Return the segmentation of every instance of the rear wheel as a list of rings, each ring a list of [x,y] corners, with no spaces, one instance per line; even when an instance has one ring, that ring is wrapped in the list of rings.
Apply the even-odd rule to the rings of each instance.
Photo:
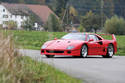
[[[112,44],[109,44],[108,48],[107,49],[107,54],[105,56],[103,55],[104,58],[112,58],[114,53],[114,49]]]
[[[44,55],[48,58],[52,58],[56,55]]]
[[[88,49],[87,45],[83,45],[81,49],[81,57],[86,58],[88,53]]]

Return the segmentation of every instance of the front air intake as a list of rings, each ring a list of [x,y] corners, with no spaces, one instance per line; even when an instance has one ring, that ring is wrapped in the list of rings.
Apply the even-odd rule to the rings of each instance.
[[[52,51],[48,50],[45,52],[50,53],[64,53],[64,51]]]

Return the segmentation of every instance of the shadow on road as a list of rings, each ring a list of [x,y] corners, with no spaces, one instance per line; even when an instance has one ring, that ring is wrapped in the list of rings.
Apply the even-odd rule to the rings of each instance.
[[[79,57],[67,56],[56,56],[52,59],[105,59],[103,57],[99,56],[89,56],[85,58]],[[45,56],[44,58],[46,58]]]

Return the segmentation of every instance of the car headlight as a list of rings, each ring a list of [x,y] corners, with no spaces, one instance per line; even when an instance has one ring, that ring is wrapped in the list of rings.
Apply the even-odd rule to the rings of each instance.
[[[69,49],[69,50],[74,48],[74,46],[68,46],[67,49]]]
[[[44,45],[40,48],[43,49],[44,49],[48,46]]]

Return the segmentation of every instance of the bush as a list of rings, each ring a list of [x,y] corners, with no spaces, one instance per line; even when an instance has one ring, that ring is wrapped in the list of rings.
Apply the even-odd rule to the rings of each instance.
[[[104,27],[105,32],[112,34],[120,35],[124,35],[125,33],[125,20],[121,17],[119,18],[118,16],[114,16],[110,19],[107,19],[104,26],[105,28]]]
[[[96,14],[91,11],[89,11],[86,15],[81,18],[81,24],[85,29],[88,33],[89,32],[93,30],[94,30],[95,33],[98,32],[96,31],[101,29],[101,21],[102,17],[100,15]],[[105,20],[105,17],[102,18]]]

